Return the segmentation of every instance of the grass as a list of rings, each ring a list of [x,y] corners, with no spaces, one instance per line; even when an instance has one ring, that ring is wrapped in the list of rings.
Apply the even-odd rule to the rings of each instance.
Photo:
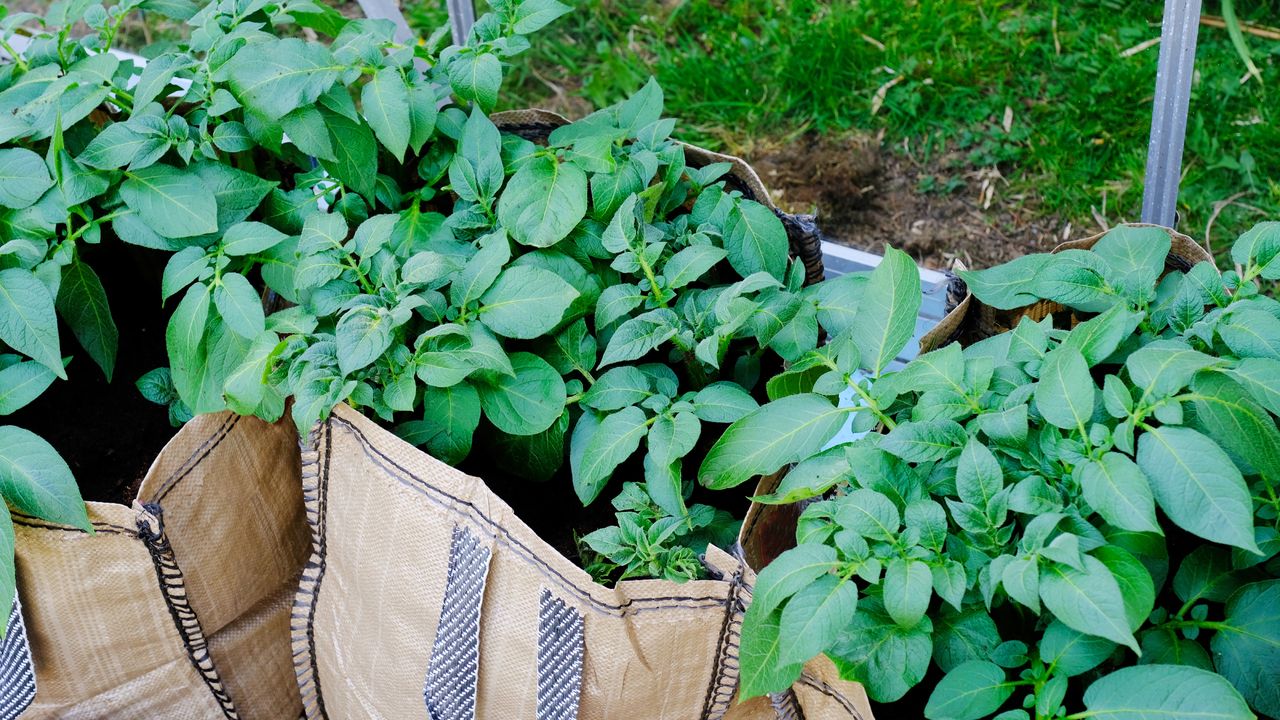
[[[1118,0],[1059,2],[960,0],[579,0],[576,11],[534,38],[534,49],[514,67],[511,106],[546,104],[553,85],[579,94],[597,108],[627,96],[652,73],[666,90],[667,112],[680,119],[682,138],[731,151],[766,143],[786,143],[800,133],[883,132],[885,145],[924,161],[961,151],[954,172],[996,166],[1012,183],[1003,192],[1036,197],[1041,212],[1089,226],[1096,211],[1112,222],[1139,218],[1158,46],[1125,52],[1159,35],[1162,2]],[[1246,69],[1224,30],[1202,26],[1184,162],[1179,228],[1200,239],[1216,205],[1234,197],[1214,223],[1215,246],[1263,217],[1280,217],[1280,107],[1270,86],[1280,83],[1280,42],[1245,35],[1262,78],[1240,84]],[[1266,25],[1280,22],[1278,0],[1241,0],[1235,8],[1243,21]],[[405,0],[409,21],[427,30],[445,21],[442,3]],[[957,185],[942,177],[923,191],[946,192]],[[1205,13],[1222,14],[1217,0],[1206,0]]]

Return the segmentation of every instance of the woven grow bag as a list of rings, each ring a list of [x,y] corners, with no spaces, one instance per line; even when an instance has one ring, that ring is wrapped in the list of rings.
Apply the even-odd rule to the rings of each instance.
[[[1044,300],[1012,310],[1002,310],[986,305],[968,291],[963,282],[957,278],[949,290],[949,297],[962,298],[933,329],[920,339],[920,352],[925,353],[957,341],[966,346],[1015,328],[1024,315],[1038,322],[1048,315],[1063,316],[1071,327],[1081,320],[1073,310],[1055,302]],[[1172,270],[1187,271],[1200,262],[1213,262],[1212,256],[1192,238],[1162,226],[1132,222],[1124,227],[1157,227],[1169,234],[1171,241],[1171,248],[1165,262],[1165,273]],[[1086,238],[1065,242],[1052,249],[1053,253],[1074,249],[1090,249],[1108,232],[1103,232]]]
[[[304,452],[303,479],[308,520],[314,532],[313,553],[304,571],[293,617],[293,646],[306,717],[354,720],[377,718],[595,720],[640,717],[652,720],[814,718],[873,720],[861,686],[841,680],[824,657],[810,662],[792,691],[736,704],[742,614],[750,601],[754,573],[742,562],[711,546],[704,559],[716,579],[679,583],[635,579],[607,589],[537,536],[482,481],[433,459],[344,405],[314,431]]]
[[[26,621],[5,637],[1,664],[0,718],[16,717],[24,702],[6,708],[4,702],[34,685],[34,698],[22,719],[180,718],[197,720],[235,718],[248,720],[297,718],[301,711],[289,648],[289,612],[310,543],[299,485],[298,437],[293,427],[225,413],[195,417],[167,444],[149,470],[132,507],[110,503],[87,503],[95,534],[14,514],[20,619]]]

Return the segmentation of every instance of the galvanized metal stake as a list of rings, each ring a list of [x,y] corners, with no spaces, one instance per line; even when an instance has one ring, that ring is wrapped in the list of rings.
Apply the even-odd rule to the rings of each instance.
[[[1142,221],[1172,227],[1176,224],[1177,201],[1198,32],[1202,0],[1166,0],[1164,12],[1144,190]]]
[[[451,25],[454,44],[461,45],[465,43],[472,27],[475,23],[476,19],[474,4],[473,0],[447,0],[447,7]]]

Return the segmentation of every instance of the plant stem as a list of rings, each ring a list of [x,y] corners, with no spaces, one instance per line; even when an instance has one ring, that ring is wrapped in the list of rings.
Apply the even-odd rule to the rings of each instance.
[[[873,398],[855,382],[849,380],[846,384],[850,387],[858,394],[865,404],[873,413],[890,431],[896,428],[896,423],[883,412]]]

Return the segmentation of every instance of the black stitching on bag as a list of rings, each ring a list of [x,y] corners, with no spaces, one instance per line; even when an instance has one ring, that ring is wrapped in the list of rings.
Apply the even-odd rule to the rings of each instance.
[[[702,717],[711,720],[719,720],[729,709],[737,688],[739,676],[739,668],[737,654],[738,645],[735,639],[740,635],[743,609],[739,594],[744,587],[742,571],[738,570],[730,580],[729,593],[725,606],[725,615],[718,641],[711,674],[709,680]]]
[[[218,430],[196,449],[192,454],[161,486],[157,493],[155,502],[162,502],[167,495],[178,483],[189,475],[191,471],[215,449],[219,446],[224,439],[229,435],[231,430],[240,421],[240,416],[232,413]]]
[[[301,468],[304,502],[308,523],[312,530],[314,548],[302,572],[291,613],[291,633],[295,671],[304,708],[304,717],[327,720],[328,716],[321,691],[314,628],[319,588],[325,572],[327,547],[326,524],[328,465],[331,454],[331,428],[327,423],[316,427],[302,452],[303,462]],[[325,445],[324,464],[321,468],[319,442],[322,433]],[[300,633],[306,642],[297,642]]]
[[[224,716],[230,720],[240,719],[208,651],[208,644],[198,617],[189,604],[183,576],[164,531],[162,508],[156,503],[148,503],[143,506],[147,513],[139,515],[137,536],[145,545],[152,559],[160,589],[190,661],[221,708]],[[155,527],[148,521],[148,517],[154,518]]]

